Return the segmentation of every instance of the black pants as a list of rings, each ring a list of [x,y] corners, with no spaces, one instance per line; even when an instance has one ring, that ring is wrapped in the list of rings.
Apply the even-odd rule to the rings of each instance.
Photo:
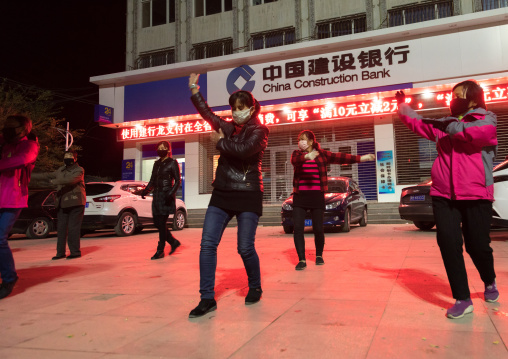
[[[496,278],[494,267],[493,251],[490,245],[490,224],[492,216],[492,203],[487,200],[451,200],[441,197],[432,196],[434,216],[437,227],[437,239],[451,288],[453,297],[457,300],[464,300],[470,298],[470,294],[463,254],[463,242],[466,249],[478,271],[483,282],[489,286]]]
[[[305,260],[305,241],[304,237],[305,219],[307,209],[299,207],[294,207],[293,210],[294,234],[294,241],[299,260]],[[324,232],[323,228],[324,216],[324,209],[308,209],[311,213],[313,231],[316,250],[316,256],[322,256],[324,247]]]
[[[153,215],[154,226],[158,229],[159,235],[159,240],[157,248],[157,251],[162,251],[165,247],[165,242],[168,242],[173,247],[175,243],[175,239],[172,234],[168,229],[167,225],[167,221],[169,214],[167,215]]]
[[[84,214],[85,205],[83,205],[64,208],[59,208],[57,217],[58,221],[57,226],[57,256],[63,256],[66,252],[66,241],[68,245],[71,255],[81,255],[80,246],[81,227]]]

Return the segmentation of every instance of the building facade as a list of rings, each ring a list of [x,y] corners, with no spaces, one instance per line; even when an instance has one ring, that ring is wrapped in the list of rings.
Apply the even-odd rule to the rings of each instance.
[[[437,152],[433,142],[417,137],[401,124],[396,115],[395,91],[404,89],[413,107],[429,117],[447,116],[452,85],[467,79],[475,79],[485,88],[487,106],[498,115],[499,163],[508,154],[508,0],[405,1],[401,0],[367,0],[363,1],[299,0],[128,0],[126,72],[93,77],[91,81],[99,86],[101,104],[114,109],[113,122],[104,125],[115,129],[118,139],[124,146],[125,175],[148,181],[153,162],[156,158],[154,144],[163,139],[170,141],[184,174],[183,196],[188,208],[205,208],[209,201],[218,153],[211,139],[209,126],[198,116],[189,99],[188,76],[191,72],[200,73],[200,89],[211,107],[221,116],[230,117],[228,98],[232,92],[241,89],[250,90],[262,105],[261,119],[270,129],[269,143],[263,159],[264,197],[265,205],[278,205],[291,194],[293,169],[289,161],[292,151],[297,148],[298,133],[304,129],[313,130],[323,149],[358,154],[377,153],[377,162],[329,167],[329,176],[346,176],[355,178],[370,201],[399,202],[401,188],[427,180]]]

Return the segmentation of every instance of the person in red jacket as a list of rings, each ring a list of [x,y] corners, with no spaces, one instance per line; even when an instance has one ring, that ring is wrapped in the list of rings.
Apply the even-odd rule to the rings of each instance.
[[[350,164],[375,160],[375,154],[368,154],[363,156],[322,150],[313,132],[309,130],[304,130],[299,135],[298,149],[292,153],[291,162],[294,167],[293,190],[293,207],[294,241],[299,260],[295,270],[302,270],[306,268],[304,229],[305,216],[307,211],[311,212],[316,251],[316,265],[324,265],[323,255],[324,243],[324,232],[323,227],[325,204],[324,194],[328,189],[327,164]]]
[[[430,192],[437,231],[437,240],[445,267],[455,303],[447,312],[447,318],[460,318],[473,311],[463,254],[463,243],[485,285],[484,297],[487,302],[495,302],[499,299],[494,268],[493,251],[490,245],[490,226],[492,214],[493,190],[493,163],[497,149],[497,119],[495,114],[486,110],[483,88],[474,81],[469,80],[456,84],[453,88],[453,98],[450,103],[451,115],[440,119],[427,119],[417,114],[405,101],[404,93],[400,91],[395,94],[399,106],[398,113],[401,120],[413,132],[436,143],[438,154],[431,171],[432,183]]]
[[[14,115],[7,118],[2,131],[2,137],[0,141],[1,148],[0,169],[0,272],[2,280],[0,287],[0,299],[7,297],[11,293],[18,278],[12,253],[8,243],[8,235],[23,208],[27,207],[28,193],[28,186],[33,168],[39,151],[39,145],[36,137],[31,133],[32,123],[29,118],[19,115]]]

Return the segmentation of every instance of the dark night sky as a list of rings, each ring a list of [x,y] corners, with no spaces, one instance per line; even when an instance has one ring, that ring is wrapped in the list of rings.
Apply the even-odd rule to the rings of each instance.
[[[98,87],[88,81],[93,76],[124,71],[125,65],[126,0],[2,0],[0,4],[0,77],[50,90],[68,97],[84,96],[77,101],[56,97],[62,110],[58,117],[68,120],[72,129],[86,129],[86,136],[76,143],[84,147],[79,156],[79,162],[85,169],[86,174],[108,176],[120,179],[123,144],[117,143],[114,130],[99,127],[93,120],[94,104],[98,103]]]

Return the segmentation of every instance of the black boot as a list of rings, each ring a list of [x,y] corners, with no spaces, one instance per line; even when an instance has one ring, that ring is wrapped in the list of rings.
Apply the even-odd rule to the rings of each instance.
[[[261,288],[249,288],[249,291],[245,299],[245,304],[248,305],[254,304],[258,302],[261,298],[262,290]]]
[[[18,279],[18,277],[16,277],[16,278],[14,281],[10,282],[2,282],[2,284],[0,286],[0,299],[2,299],[10,295]]]
[[[181,244],[177,239],[174,239],[173,245],[171,245],[171,249],[169,253],[170,255],[174,253],[175,251]]]
[[[160,259],[164,257],[164,251],[162,250],[157,250],[155,254],[151,257],[151,261],[152,260]]]
[[[189,315],[189,318],[193,318],[200,317],[208,313],[217,309],[217,304],[215,300],[213,299],[201,299],[201,300],[197,307],[192,310]]]

